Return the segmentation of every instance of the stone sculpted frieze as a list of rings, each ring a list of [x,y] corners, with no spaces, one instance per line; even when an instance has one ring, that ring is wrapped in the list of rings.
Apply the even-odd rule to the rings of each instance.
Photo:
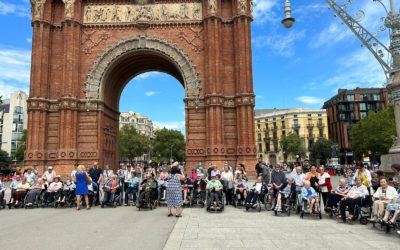
[[[202,21],[202,3],[169,3],[167,4],[161,4],[129,5],[88,5],[84,6],[84,23],[88,24],[109,23],[125,23],[148,22],[167,22],[190,21]]]

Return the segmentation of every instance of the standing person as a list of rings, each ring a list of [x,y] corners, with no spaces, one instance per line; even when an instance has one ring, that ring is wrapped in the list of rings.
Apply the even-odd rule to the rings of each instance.
[[[26,170],[25,174],[24,172],[24,178],[25,178],[27,183],[31,186],[33,186],[37,178],[37,175],[33,172],[31,167],[28,167]]]
[[[136,172],[133,170],[132,170],[125,180],[126,191],[125,192],[125,204],[123,205],[128,206],[129,204],[129,195],[132,194],[132,200],[134,195],[135,189],[136,186],[137,188],[137,184],[135,182]],[[136,191],[137,193],[137,190]]]
[[[303,161],[303,165],[302,169],[304,174],[308,173],[310,170],[310,166],[309,161],[310,160],[306,159]]]
[[[51,182],[53,182],[54,179],[57,175],[55,171],[54,171],[52,166],[48,166],[46,171],[44,173],[42,177],[42,179],[45,181],[46,185],[45,183],[46,188]]]
[[[75,177],[77,171],[77,167],[80,165],[77,163],[74,164],[74,169],[72,171],[70,177],[71,175],[71,178]]]
[[[357,161],[356,164],[357,169],[353,177],[354,181],[357,177],[360,177],[365,187],[369,188],[371,185],[371,181],[372,179],[370,171],[366,169],[362,161]]]
[[[324,207],[326,207],[327,202],[329,194],[331,193],[332,188],[330,176],[326,171],[325,173],[325,169],[323,165],[321,165],[319,169],[320,171],[320,177],[318,182],[318,186],[319,186],[323,201]]]
[[[262,162],[260,159],[257,164],[255,166],[256,177],[260,176],[261,174],[262,176]]]
[[[92,181],[92,182],[96,183],[94,185],[98,187],[99,187],[99,181],[101,181],[102,177],[102,173],[103,173],[102,169],[98,166],[98,162],[94,162],[92,168],[90,168],[89,173],[89,175]],[[99,196],[99,192],[96,192],[96,201],[95,205],[99,205],[100,198]]]
[[[270,184],[271,178],[271,173],[270,169],[268,165],[264,163],[262,163],[261,166],[262,171],[261,175],[263,179],[263,181],[266,185]]]
[[[225,193],[226,197],[226,205],[227,205],[232,202],[233,186],[233,180],[234,182],[233,173],[230,171],[228,163],[227,165],[226,163],[224,167],[224,172],[221,173],[221,180],[223,180],[223,189]]]
[[[181,181],[185,180],[185,176],[183,174],[179,169],[179,164],[180,163],[176,162],[172,164],[171,173],[168,177],[167,182],[167,201],[168,213],[168,217],[172,217],[172,208],[175,208],[176,212],[175,216],[177,217],[181,217],[183,201],[182,198],[182,192]]]
[[[320,173],[318,173],[316,167],[314,165],[310,168],[310,172],[307,173],[305,179],[305,180],[310,181],[311,187],[317,192],[319,192],[319,184],[318,184],[320,176]]]
[[[283,185],[286,181],[286,177],[284,171],[283,173],[283,168],[277,166],[272,173],[271,177],[271,181],[273,188],[274,193],[274,197],[277,197],[277,194],[279,190]]]
[[[88,193],[88,180],[90,180],[90,176],[88,174],[85,170],[85,166],[81,165],[79,165],[77,169],[77,171],[74,177],[74,181],[76,184],[76,188],[75,193],[77,201],[77,205],[76,210],[80,210],[82,196],[84,196],[86,203],[87,209],[90,209]]]

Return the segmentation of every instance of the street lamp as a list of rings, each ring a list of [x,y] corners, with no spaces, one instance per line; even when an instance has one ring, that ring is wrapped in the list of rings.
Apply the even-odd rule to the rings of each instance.
[[[285,18],[281,21],[285,28],[291,28],[293,25],[295,21],[295,20],[291,15],[291,4],[290,0],[285,0],[284,10],[285,16]]]

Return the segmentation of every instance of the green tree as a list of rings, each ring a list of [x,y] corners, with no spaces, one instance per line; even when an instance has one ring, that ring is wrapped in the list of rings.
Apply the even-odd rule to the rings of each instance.
[[[133,161],[137,157],[141,156],[146,153],[148,153],[150,147],[150,143],[149,139],[145,136],[139,133],[133,126],[126,125],[121,128],[120,133],[120,140],[119,144],[120,152],[121,157],[129,161]]]
[[[12,161],[7,152],[2,150],[0,150],[0,170],[8,169],[8,168]]]
[[[321,160],[325,164],[326,160],[332,157],[332,154],[334,143],[330,140],[323,138],[318,138],[316,142],[313,144],[309,150],[310,152],[310,159],[312,163],[316,163],[317,160]]]
[[[185,157],[185,140],[183,135],[180,131],[163,128],[163,129],[159,130],[155,132],[155,138],[153,142],[153,150],[156,160],[169,162],[171,155],[173,160],[180,161],[184,161]]]
[[[296,154],[297,155],[301,158],[306,156],[306,152],[302,139],[295,133],[291,133],[287,136],[283,136],[280,141],[281,149],[284,153],[285,162],[289,156],[293,157],[291,158],[296,158]]]
[[[27,130],[23,130],[23,134],[21,138],[18,142],[18,147],[16,152],[15,155],[17,162],[23,162],[24,158],[25,150],[26,150],[26,146]]]
[[[377,112],[370,111],[366,117],[357,123],[353,124],[351,127],[351,147],[356,156],[362,156],[370,151],[372,156],[386,154],[389,150],[393,143],[393,138],[396,134],[395,120],[394,115],[394,109],[392,105],[382,110]]]

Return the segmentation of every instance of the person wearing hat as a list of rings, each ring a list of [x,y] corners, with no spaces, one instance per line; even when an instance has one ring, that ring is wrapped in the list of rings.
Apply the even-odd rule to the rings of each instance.
[[[174,162],[171,168],[171,172],[167,179],[167,193],[166,191],[167,197],[166,196],[167,200],[168,213],[168,217],[172,217],[172,208],[175,208],[176,211],[175,214],[176,217],[181,217],[182,210],[181,208],[183,204],[182,196],[182,192],[181,181],[185,180],[185,177],[179,168],[179,164],[178,162]]]
[[[48,166],[46,171],[44,173],[42,177],[42,178],[46,183],[45,185],[47,186],[54,181],[54,179],[57,175],[55,171],[54,171],[52,166]]]
[[[61,181],[61,177],[58,175],[53,178],[53,182],[48,186],[47,190],[44,195],[43,200],[44,200],[44,204],[47,205],[50,203],[52,203],[55,199],[59,191],[63,191],[62,190],[63,185]]]

